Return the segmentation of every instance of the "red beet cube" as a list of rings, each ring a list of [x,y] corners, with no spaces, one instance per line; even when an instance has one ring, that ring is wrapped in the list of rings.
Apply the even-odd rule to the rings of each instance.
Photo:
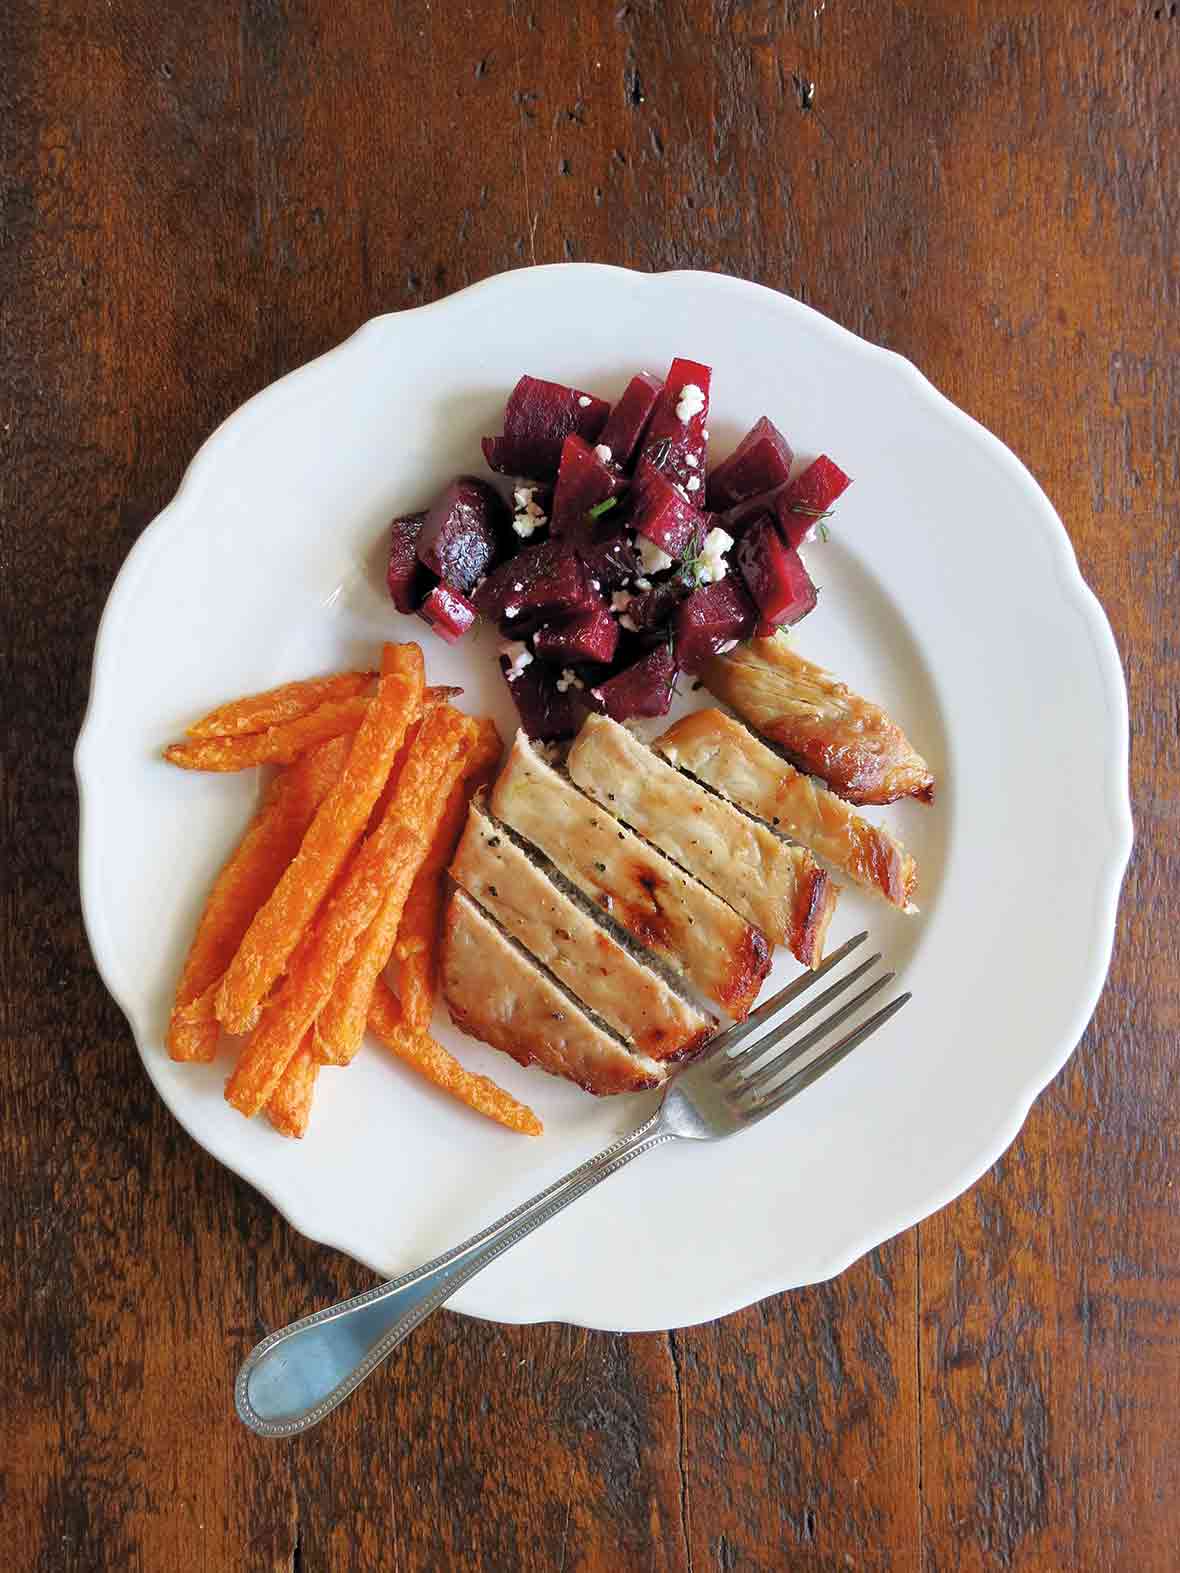
[[[640,462],[631,491],[632,512],[631,525],[636,532],[645,536],[673,558],[680,557],[696,533],[702,541],[707,528],[703,517],[667,475],[643,458]]]
[[[670,708],[677,667],[666,642],[662,642],[632,665],[590,690],[591,696],[608,716],[619,722],[635,716],[655,717],[666,714]]]
[[[677,665],[691,673],[699,670],[706,660],[731,641],[746,639],[754,632],[758,619],[757,610],[742,582],[732,573],[719,581],[698,588],[677,607],[675,622],[675,654]]]
[[[600,590],[604,592],[620,587],[640,573],[639,559],[628,533],[624,531],[589,545],[579,545],[578,552],[592,581],[596,581]],[[601,522],[606,523],[609,518],[608,514]]]
[[[507,684],[519,712],[523,728],[531,739],[551,741],[572,737],[579,731],[590,707],[584,691],[571,686],[558,690],[559,671],[534,661]],[[501,656],[501,668],[506,677],[510,666],[507,658]]]
[[[500,555],[508,527],[507,513],[501,496],[485,483],[470,476],[459,476],[449,485],[426,513],[417,542],[417,559],[438,580],[465,595],[469,594],[478,580],[483,577]]]
[[[778,496],[786,489],[786,482],[770,491],[756,494],[737,503],[718,516],[717,521],[735,540],[740,540],[749,525],[767,514],[775,515]]]
[[[689,587],[679,574],[635,596],[626,608],[626,613],[639,632],[657,629],[669,621],[678,605],[689,592]]]
[[[503,437],[483,439],[484,456],[491,467],[503,473],[539,479],[552,479],[557,473],[564,439],[573,431],[592,444],[596,442],[611,408],[606,402],[579,390],[525,375],[521,377],[507,401]]]
[[[783,541],[771,518],[767,515],[750,526],[735,549],[738,567],[764,621],[777,625],[790,625],[798,622],[816,606],[817,593],[798,552]]]
[[[708,366],[678,358],[673,362],[642,441],[640,456],[688,490],[690,495],[698,494],[703,505],[705,489],[706,443],[704,433],[707,422],[711,372]]]
[[[416,611],[429,591],[434,581],[431,575],[418,561],[416,547],[427,514],[420,512],[393,519],[392,523],[390,552],[387,570],[387,586],[392,599],[399,612],[410,613]]]
[[[613,660],[619,641],[619,626],[608,609],[603,605],[593,610],[581,613],[561,621],[547,622],[538,628],[532,640],[536,657],[543,661],[565,665],[587,662],[606,664]]]
[[[590,509],[615,496],[623,483],[619,473],[601,459],[593,447],[575,433],[564,441],[551,515],[551,535],[568,537],[572,544],[592,541],[596,532],[596,520],[588,517]]]
[[[821,515],[829,509],[851,483],[850,477],[825,455],[821,455],[805,468],[796,479],[777,493],[774,506],[779,529],[788,544],[795,549],[807,537]]]
[[[587,572],[574,553],[560,542],[548,540],[525,549],[493,570],[473,594],[474,603],[481,613],[499,624],[507,637],[520,638],[543,622],[558,617],[594,609],[601,601],[590,586]]]
[[[748,498],[774,489],[788,480],[793,458],[792,450],[785,437],[767,416],[763,416],[757,421],[732,454],[710,473],[708,481],[708,507],[716,511],[723,511]]]
[[[460,592],[445,584],[439,584],[434,587],[426,597],[419,609],[419,614],[437,635],[450,645],[458,642],[472,627],[478,615],[475,606]]]
[[[632,378],[623,394],[612,409],[599,440],[611,449],[611,462],[621,469],[627,469],[636,452],[662,389],[661,380],[644,371]]]

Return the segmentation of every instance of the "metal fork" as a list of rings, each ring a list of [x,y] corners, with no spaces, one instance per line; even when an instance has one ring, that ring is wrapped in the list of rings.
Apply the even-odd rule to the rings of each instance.
[[[310,1429],[342,1402],[420,1323],[484,1267],[610,1175],[652,1148],[672,1140],[717,1140],[747,1129],[781,1108],[836,1065],[896,1013],[912,996],[903,993],[802,1065],[798,1063],[888,984],[895,974],[884,973],[774,1055],[769,1054],[875,967],[881,955],[871,956],[766,1033],[758,1030],[850,955],[869,936],[862,932],[834,952],[818,969],[808,972],[712,1041],[705,1054],[668,1080],[658,1110],[643,1124],[493,1224],[424,1266],[274,1332],[256,1346],[239,1369],[234,1398],[240,1419],[252,1430],[267,1437],[288,1436]]]

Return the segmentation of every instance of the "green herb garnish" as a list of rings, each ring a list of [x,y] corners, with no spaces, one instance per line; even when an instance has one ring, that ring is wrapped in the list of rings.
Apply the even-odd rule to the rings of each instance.
[[[695,526],[681,556],[678,566],[678,570],[684,583],[693,589],[697,586],[703,560],[704,540],[699,526]]]
[[[617,496],[612,496],[589,508],[587,512],[587,517],[592,520],[596,520],[615,506],[619,500]]]
[[[812,519],[817,522],[820,539],[826,543],[830,538],[830,531],[824,521],[832,516],[833,510],[829,509],[816,509],[802,503],[793,503],[789,511]]]

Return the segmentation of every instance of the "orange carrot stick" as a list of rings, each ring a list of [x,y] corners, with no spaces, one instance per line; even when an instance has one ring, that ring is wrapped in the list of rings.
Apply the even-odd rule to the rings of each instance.
[[[319,1067],[308,1036],[302,1042],[267,1103],[266,1110],[269,1121],[280,1134],[301,1139],[307,1131]]]
[[[429,1025],[437,965],[434,957],[441,904],[442,873],[453,854],[466,817],[470,797],[477,786],[493,772],[503,747],[492,721],[480,721],[473,746],[462,764],[459,779],[451,791],[431,844],[404,903],[399,902],[397,892],[391,889],[372,923],[361,938],[349,962],[341,970],[328,1003],[318,1017],[315,1028],[316,1052],[327,1064],[348,1065],[361,1045],[374,983],[389,962],[396,939],[400,952],[403,934],[414,933],[414,944],[402,970],[402,1006],[406,1024],[423,1029]],[[415,771],[422,774],[421,756],[412,749],[395,791],[409,800],[438,788],[428,777],[416,782]],[[416,1008],[409,1010],[406,982],[407,970],[410,975]]]
[[[341,773],[348,753],[348,741],[338,737],[320,745],[275,779],[241,842],[223,867],[210,891],[178,983],[166,1042],[173,1060],[209,1062],[215,1057],[219,1028],[212,1006],[210,987],[221,978],[257,911],[268,898],[296,852],[320,804]],[[195,1017],[185,1010],[207,994],[206,1009]]]
[[[377,674],[373,672],[346,672],[327,676],[290,682],[264,692],[233,700],[214,709],[186,729],[189,738],[234,737],[262,732],[274,726],[296,720],[325,703],[343,701],[363,694]]]
[[[323,704],[303,716],[250,735],[234,737],[212,737],[168,745],[164,751],[164,759],[180,768],[206,772],[234,772],[265,764],[288,764],[310,748],[327,739],[356,732],[368,713],[369,700],[361,696]]]
[[[370,1003],[368,1027],[394,1054],[437,1086],[481,1114],[515,1131],[532,1136],[543,1134],[543,1125],[531,1109],[519,1102],[489,1078],[467,1071],[456,1058],[427,1033],[411,1031],[402,1025],[398,1004],[384,979],[378,977]]]
[[[398,793],[378,828],[365,840],[341,885],[315,923],[311,938],[266,1010],[226,1086],[225,1097],[247,1117],[257,1112],[270,1096],[311,1023],[327,1003],[338,974],[392,889],[399,909],[422,862],[452,786],[474,739],[474,724],[449,706],[433,710],[424,721],[413,753],[420,755],[421,767],[414,772],[417,795]]]
[[[364,831],[371,810],[381,792],[406,730],[416,717],[422,698],[423,662],[418,645],[385,646],[379,688],[353,741],[342,776],[320,805],[297,853],[269,898],[255,916],[223,978],[217,994],[217,1018],[233,1033],[249,1031],[267,994]]]
[[[290,763],[308,749],[331,737],[355,733],[366,715],[371,700],[363,695],[339,701],[326,702],[303,716],[254,734],[232,737],[213,737],[169,745],[164,751],[164,759],[180,768],[207,773],[229,773],[268,764]],[[424,689],[423,707],[430,707],[460,693],[461,689],[443,686]]]

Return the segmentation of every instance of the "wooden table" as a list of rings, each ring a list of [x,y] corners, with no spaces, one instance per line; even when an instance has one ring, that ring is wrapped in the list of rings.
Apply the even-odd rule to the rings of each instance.
[[[1160,0],[1109,7],[1077,0],[651,0],[576,6],[545,0],[186,0],[10,0],[0,11],[0,513],[3,517],[6,1005],[0,1210],[5,1248],[0,1513],[7,1568],[48,1570],[678,1569],[1173,1569],[1180,1527],[1176,1410],[1180,1311],[1175,1032],[1180,1021],[1176,588],[1180,420],[1176,254],[1180,17]],[[829,1282],[692,1330],[631,1338],[438,1317],[348,1406],[305,1441],[265,1445],[232,1418],[229,1387],[237,1360],[265,1329],[369,1283],[366,1271],[303,1240],[184,1136],[151,1091],[122,1018],[95,975],[78,909],[71,751],[85,703],[94,629],[115,572],[207,433],[247,396],[381,312],[416,305],[501,269],[568,259],[725,270],[783,289],[908,357],[1023,456],[1056,503],[1117,633],[1131,684],[1138,835],[1111,981],[1083,1043],[1001,1163],[960,1201]]]

